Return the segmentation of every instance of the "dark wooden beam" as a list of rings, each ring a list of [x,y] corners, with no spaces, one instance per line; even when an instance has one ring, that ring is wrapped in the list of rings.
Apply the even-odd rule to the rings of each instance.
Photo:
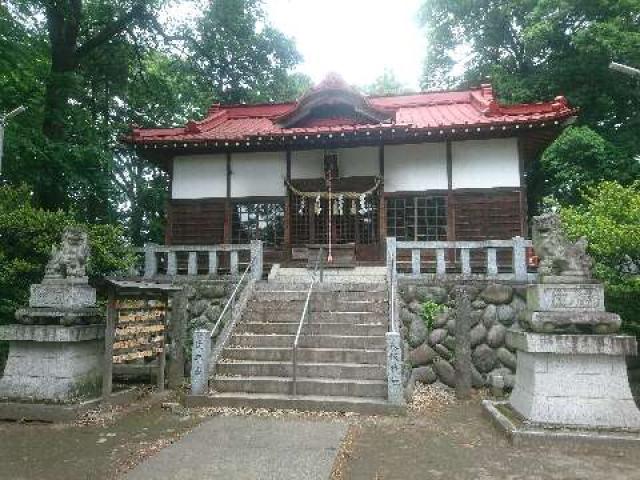
[[[520,187],[519,202],[520,200],[521,230],[521,236],[526,238],[528,235],[528,212],[527,197],[526,174],[526,168],[525,163],[526,157],[525,138],[522,136],[518,136],[518,155],[519,167]]]
[[[232,226],[232,217],[231,194],[231,177],[232,173],[231,168],[231,153],[227,151],[226,160],[226,197],[225,204],[224,227],[224,243],[228,244],[232,243],[232,234],[231,230]]]
[[[453,190],[452,174],[453,174],[452,143],[449,139],[446,143],[447,182],[448,180],[447,193],[447,240],[452,241],[456,241],[456,227],[455,229],[456,215],[455,194]]]
[[[285,198],[284,211],[285,216],[284,229],[284,238],[285,256],[288,260],[291,255],[291,225],[292,221],[291,202],[290,194],[286,185],[285,188],[286,194]],[[287,182],[291,182],[291,148],[286,148],[286,176]]]
[[[381,142],[379,146],[378,156],[379,164],[379,175],[381,179],[381,183],[379,189],[379,199],[378,220],[379,224],[378,229],[379,233],[380,255],[384,258],[386,251],[386,238],[387,234],[386,223],[386,201],[384,191],[384,178],[385,166],[384,143]]]

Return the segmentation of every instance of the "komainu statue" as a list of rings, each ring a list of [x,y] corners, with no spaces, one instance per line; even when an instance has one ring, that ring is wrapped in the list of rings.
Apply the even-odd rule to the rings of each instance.
[[[570,242],[562,226],[561,219],[557,213],[547,213],[533,218],[533,246],[536,254],[540,259],[538,274],[545,276],[561,276],[591,278],[592,259],[586,252],[587,240],[583,237],[574,243]]]
[[[81,228],[77,227],[69,227],[64,230],[61,247],[52,246],[51,256],[45,268],[45,278],[81,278],[86,277],[86,264],[90,252],[87,232]]]

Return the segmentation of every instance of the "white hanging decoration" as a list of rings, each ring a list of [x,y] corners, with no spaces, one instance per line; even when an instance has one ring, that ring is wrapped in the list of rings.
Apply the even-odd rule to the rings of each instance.
[[[344,213],[344,195],[342,194],[340,194],[338,198],[338,215],[342,216]]]
[[[351,203],[350,214],[352,215],[356,215],[357,211],[356,200],[354,199],[352,199]]]
[[[322,211],[320,195],[319,195],[316,197],[314,210],[316,215],[318,216],[320,215]]]
[[[367,210],[365,202],[365,194],[361,194],[360,197],[360,208],[359,212],[361,215],[365,215],[367,212]]]
[[[306,198],[302,197],[299,208],[299,215],[303,216],[304,215],[305,207],[305,199]]]

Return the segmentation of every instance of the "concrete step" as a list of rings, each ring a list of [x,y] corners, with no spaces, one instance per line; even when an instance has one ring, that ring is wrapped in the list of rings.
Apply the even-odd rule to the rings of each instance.
[[[388,317],[387,313],[369,312],[320,312],[316,311],[311,313],[312,322],[323,323],[367,324],[380,324],[387,325]],[[293,323],[298,324],[301,316],[302,310],[298,311],[291,310],[287,311],[267,310],[260,311],[255,309],[245,311],[243,317],[243,321],[248,322],[260,322]]]
[[[387,398],[387,386],[386,381],[376,380],[359,380],[298,377],[297,384],[297,394],[303,395],[342,396],[368,397]],[[236,377],[216,375],[212,382],[212,389],[217,392],[269,393],[284,394],[292,394],[293,382],[291,378],[281,377]]]
[[[386,353],[385,349],[373,349],[369,350],[357,349],[337,348],[299,348],[297,352],[297,359],[299,362],[318,363],[350,363],[367,364],[386,365]],[[225,348],[223,354],[223,359],[227,360],[265,361],[292,362],[292,350],[289,345],[288,347],[260,347],[256,348],[230,347]]]
[[[354,412],[366,415],[402,415],[406,413],[405,407],[390,404],[384,399],[351,397],[333,396],[314,396],[302,395],[294,396],[283,394],[263,394],[231,392],[227,393],[220,393],[204,396],[186,396],[185,405],[190,408],[203,407],[222,408],[220,407],[240,408],[289,409],[303,411],[323,411]]]
[[[313,319],[313,321],[304,324],[302,330],[302,334],[313,335],[324,335],[371,336],[384,336],[387,330],[386,325],[380,324],[379,325],[348,323],[341,322],[335,323],[320,323]],[[287,334],[292,335],[296,334],[298,328],[299,322],[243,322],[236,331],[240,333],[267,334]]]
[[[353,336],[331,335],[300,335],[298,347],[331,348],[368,349],[384,349],[386,346],[385,336]],[[292,347],[295,339],[295,335],[281,335],[275,334],[271,335],[251,334],[247,334],[239,333],[232,336],[229,343],[230,346],[253,347]]]
[[[300,377],[369,380],[386,380],[386,374],[384,365],[368,364],[340,363],[299,363],[297,367],[297,375]],[[292,362],[254,361],[226,361],[216,365],[216,373],[229,376],[256,377],[280,377],[291,378],[293,374],[293,367]]]
[[[378,284],[369,282],[365,283],[342,283],[320,282],[316,281],[313,292],[380,292],[387,293],[386,279]],[[270,281],[268,282],[260,282],[255,285],[255,292],[272,291],[296,291],[307,292],[310,282],[305,283],[297,282],[284,282]]]
[[[313,301],[345,301],[349,302],[353,301],[362,300],[385,302],[387,298],[387,294],[385,290],[359,291],[338,291],[334,290],[326,291],[313,289],[311,299]],[[279,300],[283,301],[292,300],[305,301],[309,292],[306,290],[262,290],[255,294],[253,300],[259,302]]]
[[[330,298],[312,298],[309,304],[312,312],[330,312],[334,311],[345,312],[366,312],[385,313],[388,307],[387,302],[374,300],[364,299],[350,300],[328,297]],[[270,311],[287,312],[293,311],[301,313],[304,307],[305,299],[279,300],[265,300],[255,297],[247,306],[247,311],[266,312]]]

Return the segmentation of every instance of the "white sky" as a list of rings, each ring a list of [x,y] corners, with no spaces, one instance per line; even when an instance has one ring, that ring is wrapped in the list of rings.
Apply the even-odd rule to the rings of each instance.
[[[387,68],[391,69],[399,80],[411,90],[418,90],[426,44],[425,37],[417,24],[417,12],[423,0],[324,0],[320,1],[298,0],[265,0],[265,9],[271,24],[293,38],[304,59],[298,70],[307,74],[317,83],[329,72],[339,73],[348,83],[363,86],[371,83]]]

